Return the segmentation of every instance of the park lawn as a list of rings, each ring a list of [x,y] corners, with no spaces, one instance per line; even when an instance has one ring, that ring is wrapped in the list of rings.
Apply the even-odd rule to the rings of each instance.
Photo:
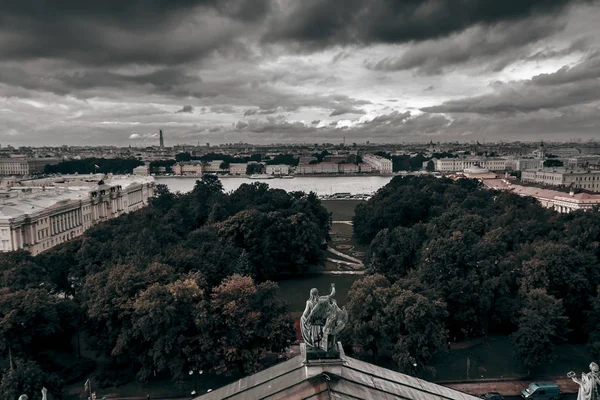
[[[431,363],[436,371],[435,376],[426,377],[426,379],[441,381],[476,379],[517,378],[526,376],[527,372],[514,357],[514,348],[509,336],[493,336],[486,339],[475,341],[469,346],[459,346],[453,345],[456,349],[437,355]],[[565,376],[570,371],[584,371],[591,360],[584,345],[565,344],[556,347],[555,352],[556,358],[554,362],[543,365],[531,371],[532,376],[542,377]],[[467,359],[470,361],[469,373],[467,377]]]
[[[353,226],[348,224],[342,223],[333,223],[331,229],[331,231],[340,236],[348,237],[352,237],[353,233]]]
[[[321,203],[328,211],[332,213],[332,221],[351,221],[354,215],[354,210],[357,205],[366,202],[362,200],[322,200]]]
[[[331,239],[328,243],[329,246],[340,252],[364,261],[364,255],[358,256],[351,253],[358,252],[365,253],[367,248],[366,246],[359,245],[352,235],[352,226],[347,224],[333,224],[332,229]],[[337,237],[344,240],[333,240]],[[352,246],[349,248],[344,248],[346,246]],[[337,255],[332,258],[339,258]],[[340,244],[343,247],[339,248]],[[329,252],[327,257],[330,257]]]

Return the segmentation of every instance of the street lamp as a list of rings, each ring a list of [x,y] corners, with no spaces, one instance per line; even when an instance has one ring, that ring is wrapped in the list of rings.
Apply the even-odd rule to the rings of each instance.
[[[194,377],[194,390],[191,392],[192,396],[196,395],[197,391],[197,377],[203,373],[203,371],[195,368],[193,368],[189,371],[189,375]]]

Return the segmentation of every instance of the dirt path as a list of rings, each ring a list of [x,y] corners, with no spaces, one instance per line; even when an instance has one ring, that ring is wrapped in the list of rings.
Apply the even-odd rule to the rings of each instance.
[[[338,251],[329,246],[328,245],[327,250],[336,255],[340,257],[350,261],[354,264],[358,265],[361,267],[365,266],[364,265],[362,261],[358,259],[345,254]]]

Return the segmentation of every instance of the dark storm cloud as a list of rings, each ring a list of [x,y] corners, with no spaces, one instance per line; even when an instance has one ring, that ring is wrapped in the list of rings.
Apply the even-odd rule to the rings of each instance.
[[[183,108],[179,110],[175,113],[193,113],[193,107],[190,105],[186,105],[182,107]]]
[[[277,110],[275,109],[259,110],[261,109],[249,109],[245,111],[243,115],[245,116],[260,115],[264,115],[273,114],[277,112]]]
[[[421,108],[423,112],[436,113],[511,114],[516,113],[560,109],[565,107],[589,104],[600,100],[600,53],[594,53],[581,62],[571,67],[566,66],[554,73],[535,76],[530,80],[498,84],[494,84],[492,93],[483,95],[448,101],[436,106]]]
[[[552,13],[577,0],[506,0],[500,1],[478,0],[407,0],[399,1],[377,0],[309,0],[303,1],[287,0],[284,4],[293,10],[285,13],[274,19],[271,31],[265,38],[270,41],[291,40],[319,47],[339,43],[399,43],[424,40],[442,37],[478,24],[492,24],[503,21],[521,19],[535,15]]]
[[[516,60],[523,59],[527,53],[526,46],[535,43],[560,30],[564,29],[565,24],[546,17],[529,19],[525,21],[499,23],[492,26],[476,26],[457,34],[437,40],[423,41],[412,46],[399,57],[387,57],[375,62],[366,62],[367,68],[383,71],[416,70],[418,74],[426,75],[441,74],[444,68],[470,62],[484,62],[488,59],[499,57],[502,61],[496,61],[496,65],[493,69],[500,70]]]
[[[329,116],[331,117],[336,116],[338,116],[346,114],[365,114],[365,111],[363,110],[352,107],[340,107],[334,109]]]
[[[390,113],[382,115],[376,117],[367,124],[372,125],[380,125],[397,126],[403,123],[412,116],[409,111],[404,112],[394,111]]]
[[[197,6],[204,6],[213,8],[226,15],[245,20],[250,20],[262,16],[268,11],[270,2],[263,0],[174,0],[140,1],[107,0],[97,1],[62,0],[35,0],[31,1],[11,0],[3,0],[2,5],[3,14],[14,16],[29,16],[44,20],[57,19],[64,17],[103,18],[121,20],[129,23],[137,21],[159,21],[169,14],[190,9]]]
[[[5,60],[15,59],[22,60],[40,58],[61,58],[84,64],[156,63],[171,64],[186,62],[202,58],[241,35],[239,24],[258,22],[268,14],[271,0],[190,0],[128,1],[115,0],[99,1],[32,1],[8,0],[2,2],[2,10],[0,14],[0,52]]]
[[[132,91],[137,90],[143,93],[148,92],[166,94],[173,91],[175,87],[189,85],[202,82],[201,78],[188,75],[182,68],[162,68],[152,72],[133,74],[116,73],[101,69],[77,69],[71,70],[66,66],[57,72],[47,71],[44,65],[34,70],[30,71],[25,68],[14,66],[0,65],[0,83],[31,90],[48,92],[62,95],[71,94],[84,98],[93,96],[97,93],[85,93],[91,90],[95,92],[104,89],[120,89]]]
[[[282,118],[269,118],[266,120],[251,120],[246,122],[238,121],[235,125],[235,129],[239,131],[257,133],[275,133],[285,135],[292,135],[292,137],[298,134],[304,134],[316,131],[316,128],[307,126],[300,122],[294,121],[293,123]]]

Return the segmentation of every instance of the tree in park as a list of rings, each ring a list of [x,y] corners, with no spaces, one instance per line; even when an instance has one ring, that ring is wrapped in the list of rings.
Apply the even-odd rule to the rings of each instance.
[[[424,370],[433,370],[428,364],[432,357],[437,353],[445,349],[448,341],[447,331],[443,322],[447,315],[446,304],[438,299],[432,299],[408,289],[403,288],[399,285],[394,285],[391,290],[390,300],[384,310],[388,318],[387,334],[390,338],[392,347],[392,355],[399,367],[404,371],[414,373]]]
[[[36,261],[39,261],[24,249],[5,253],[0,253],[0,287],[5,287],[14,290],[21,290],[31,288],[38,288],[45,285],[49,289],[50,282],[47,270]]]
[[[585,328],[589,333],[588,346],[593,357],[596,358],[600,357],[600,285],[597,288],[597,294],[591,301],[592,307],[587,314],[588,320]]]
[[[283,273],[297,273],[305,271],[310,265],[318,265],[322,260],[323,254],[320,246],[323,240],[322,233],[317,224],[311,221],[307,215],[302,213],[286,216],[284,212],[276,211],[265,213],[254,210],[242,211],[220,224],[218,234],[225,242],[241,249],[245,249],[252,265],[256,268],[255,275],[258,279],[268,279]]]
[[[197,316],[207,314],[207,303],[206,284],[200,274],[196,273],[181,278],[173,283],[165,284],[155,283],[142,292],[133,302],[132,335],[135,339],[134,346],[136,350],[137,361],[142,365],[138,375],[142,380],[146,380],[155,372],[169,372],[174,380],[181,380],[186,372],[193,367],[206,367],[206,361],[202,356],[212,350],[206,335],[210,335],[210,331],[201,331],[197,329],[195,322]]]
[[[86,311],[90,333],[96,340],[96,347],[107,355],[124,360],[135,359],[137,355],[133,349],[136,340],[132,334],[132,321],[135,310],[133,306],[135,298],[142,292],[155,283],[167,284],[173,280],[175,272],[170,266],[153,263],[149,265],[136,266],[131,264],[117,265],[112,266],[100,272],[87,276],[83,289],[83,305]]]
[[[247,253],[244,249],[236,262],[235,270],[237,274],[249,276],[253,276],[254,270]]]
[[[2,289],[0,296],[0,354],[4,357],[32,357],[45,350],[70,348],[70,341],[75,330],[74,326],[79,312],[77,308],[71,300],[60,298],[49,293],[44,289],[29,289],[12,292],[8,289]]]
[[[392,229],[384,229],[380,231],[371,243],[367,256],[367,262],[371,273],[382,274],[388,278],[394,280],[402,278],[407,274],[408,270],[412,269],[418,261],[419,250],[425,238],[425,233],[422,226],[415,225],[411,228],[399,227]]]
[[[246,174],[248,175],[259,174],[263,172],[263,165],[259,163],[253,163],[247,165]]]
[[[385,312],[385,307],[390,300],[390,282],[382,275],[371,275],[359,280],[354,283],[349,291],[347,308],[349,316],[346,335],[352,339],[355,344],[361,347],[364,351],[368,351],[376,360],[382,350],[386,349],[389,342],[384,328],[387,324]]]
[[[19,359],[15,359],[12,364],[3,375],[0,385],[0,398],[9,400],[18,399],[20,395],[26,394],[30,400],[42,400],[41,389],[45,387],[52,396],[56,399],[62,399],[62,393],[63,383],[56,375],[45,373],[36,362]]]
[[[426,242],[422,251],[421,260],[417,274],[420,280],[440,295],[447,304],[449,315],[446,322],[452,337],[475,337],[481,334],[481,324],[482,312],[480,308],[481,300],[481,273],[473,256],[475,237],[470,233],[456,232],[449,237],[444,237]]]
[[[349,302],[347,306],[349,317],[347,336],[377,359],[380,353],[389,350],[400,369],[413,373],[429,368],[428,363],[436,353],[444,349],[447,343],[447,332],[444,325],[444,319],[447,315],[445,303],[437,299],[431,299],[408,288],[404,288],[399,284],[392,285],[383,275],[370,275],[354,283],[349,293]]]
[[[515,348],[515,353],[517,357],[529,372],[534,368],[545,362],[551,361],[554,357],[552,353],[555,346],[563,341],[568,329],[568,318],[564,315],[564,310],[561,301],[548,294],[545,289],[531,289],[525,296],[523,305],[518,320],[518,329],[512,336]]]
[[[586,251],[572,248],[566,245],[543,241],[533,246],[534,253],[532,258],[524,264],[524,273],[523,282],[530,288],[545,288],[548,294],[558,299],[563,299],[563,305],[572,323],[580,327],[586,321],[584,310],[589,308],[589,300],[595,293],[596,286],[600,283],[600,267],[592,254]]]
[[[259,361],[269,352],[280,352],[287,348],[295,337],[293,326],[293,321],[288,313],[287,304],[277,296],[278,284],[271,282],[266,282],[256,285],[251,278],[238,275],[232,275],[212,291],[210,302],[210,312],[211,318],[197,318],[200,330],[208,330],[214,342],[209,354],[211,358],[212,369],[216,372],[229,375],[239,373],[249,374],[255,372],[260,366]]]

